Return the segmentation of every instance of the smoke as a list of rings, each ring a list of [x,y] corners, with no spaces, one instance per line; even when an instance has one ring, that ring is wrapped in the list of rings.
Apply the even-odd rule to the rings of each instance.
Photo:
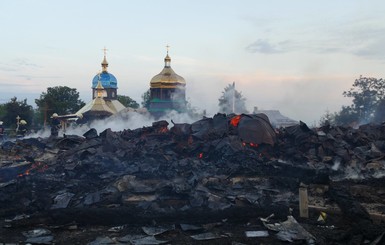
[[[385,171],[376,171],[375,173],[374,171],[373,178],[379,179],[385,177]]]
[[[331,177],[332,180],[335,181],[352,180],[360,180],[365,179],[365,177],[362,172],[361,172],[357,169],[349,166],[345,168],[344,167],[343,173],[338,175],[332,176]]]
[[[219,103],[220,109],[219,107],[220,112],[222,112],[227,114],[232,113],[240,114],[241,113],[247,113],[245,102],[246,99],[242,97],[242,94],[235,89],[235,83],[231,84],[233,85],[228,85],[222,93],[222,95],[220,99],[219,98],[220,104]]]
[[[334,162],[334,166],[332,168],[333,170],[337,170],[337,169],[341,170],[339,174],[330,176],[333,181],[354,180],[372,179],[370,178],[378,179],[383,178],[385,175],[385,170],[382,166],[380,169],[368,169],[368,167],[364,167],[362,166],[358,168],[349,166],[343,168],[340,164],[341,163],[339,160]]]
[[[179,113],[175,111],[170,111],[160,118],[156,119],[150,114],[146,111],[138,111],[134,110],[126,109],[112,116],[102,120],[95,120],[87,124],[78,125],[74,122],[69,124],[65,131],[61,130],[59,132],[59,136],[62,136],[63,134],[70,135],[77,135],[81,136],[90,129],[92,128],[96,129],[98,133],[100,133],[109,128],[113,131],[122,131],[126,129],[131,129],[131,130],[148,126],[151,126],[153,122],[162,120],[166,120],[169,124],[169,128],[173,126],[171,120],[176,123],[192,123],[199,119],[190,115],[187,113]],[[48,127],[35,133],[30,134],[25,138],[45,138],[50,136],[50,128]]]
[[[341,164],[341,159],[337,158],[334,160],[334,163],[332,167],[331,166],[332,170],[337,171],[339,168]]]
[[[182,102],[186,101],[185,90],[182,89],[182,88],[178,88],[174,90],[171,95],[171,100],[174,101]]]

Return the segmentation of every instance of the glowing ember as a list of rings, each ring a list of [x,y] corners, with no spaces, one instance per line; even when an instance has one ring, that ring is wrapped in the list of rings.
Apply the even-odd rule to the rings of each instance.
[[[31,171],[43,172],[48,169],[48,165],[45,164],[41,162],[35,162],[32,166],[23,173],[16,176],[21,177],[26,176],[31,174]]]
[[[256,143],[250,142],[251,143],[242,142],[242,146],[246,147],[247,146],[258,148],[256,147],[260,146]]]
[[[167,127],[162,127],[159,131],[159,133],[167,133],[169,131]]]
[[[23,173],[22,174],[18,174],[18,178],[19,177],[25,176],[30,174],[30,170],[29,169],[27,170]]]
[[[230,122],[231,125],[235,127],[237,127],[241,118],[241,115],[236,115],[238,116],[233,117]]]
[[[198,158],[201,159],[202,159],[203,155],[203,153],[199,153]]]

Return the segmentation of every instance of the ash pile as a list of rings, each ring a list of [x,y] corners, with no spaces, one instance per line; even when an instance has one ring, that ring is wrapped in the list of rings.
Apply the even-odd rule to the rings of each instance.
[[[266,243],[271,244],[291,243],[300,244],[380,244],[384,242],[385,182],[385,125],[364,125],[359,128],[325,126],[311,130],[305,123],[285,128],[273,129],[265,114],[245,115],[230,115],[218,114],[211,118],[205,118],[191,124],[162,121],[155,122],[149,127],[114,132],[108,129],[101,132],[91,129],[82,136],[73,135],[45,138],[28,138],[3,143],[1,148],[0,189],[1,242],[40,244],[84,244],[242,244]],[[308,195],[305,207],[308,214],[305,218],[300,212],[298,190],[306,188]]]

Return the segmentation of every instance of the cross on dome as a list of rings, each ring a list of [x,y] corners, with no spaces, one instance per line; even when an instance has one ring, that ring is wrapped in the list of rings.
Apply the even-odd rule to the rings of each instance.
[[[102,49],[104,52],[104,56],[106,56],[106,52],[109,50],[105,47]]]
[[[170,46],[167,44],[166,47],[167,51],[167,55],[168,55]]]

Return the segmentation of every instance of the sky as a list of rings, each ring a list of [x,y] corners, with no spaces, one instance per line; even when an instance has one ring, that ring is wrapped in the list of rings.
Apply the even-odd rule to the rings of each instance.
[[[350,89],[355,79],[361,76],[384,78],[385,48],[385,0],[329,0],[319,1],[297,0],[273,0],[269,1],[251,0],[194,0],[142,1],[120,0],[103,1],[97,0],[13,0],[2,2],[0,21],[1,34],[0,45],[0,103],[5,103],[15,96],[20,100],[27,98],[27,103],[36,107],[34,100],[49,87],[64,86],[77,89],[82,100],[86,102],[91,100],[92,79],[100,71],[103,58],[103,47],[107,48],[108,71],[118,79],[118,94],[129,96],[140,103],[142,94],[149,89],[150,80],[163,69],[166,45],[170,46],[171,67],[186,80],[186,98],[199,111],[206,110],[210,117],[218,111],[218,99],[227,85],[235,82],[236,89],[246,98],[247,109],[252,112],[255,106],[262,110],[279,110],[283,115],[315,126],[326,112],[338,112],[342,106],[351,104],[350,99],[343,97],[342,92]]]

